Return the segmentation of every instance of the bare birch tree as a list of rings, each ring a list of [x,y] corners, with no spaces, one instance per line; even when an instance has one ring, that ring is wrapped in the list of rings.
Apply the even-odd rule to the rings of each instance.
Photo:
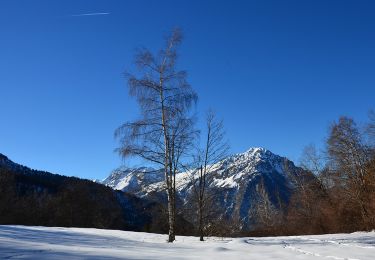
[[[115,135],[121,141],[118,151],[123,158],[134,157],[141,158],[164,169],[164,173],[168,202],[168,215],[169,231],[168,242],[173,242],[175,238],[176,200],[176,177],[185,154],[193,142],[195,133],[193,126],[194,120],[189,115],[190,109],[197,100],[197,96],[186,80],[186,72],[176,70],[177,48],[181,44],[182,36],[180,30],[175,29],[166,39],[164,48],[154,55],[148,49],[140,49],[135,56],[135,62],[137,73],[133,74],[128,72],[124,73],[128,83],[129,94],[137,100],[141,113],[141,118],[135,121],[125,123],[116,130]]]

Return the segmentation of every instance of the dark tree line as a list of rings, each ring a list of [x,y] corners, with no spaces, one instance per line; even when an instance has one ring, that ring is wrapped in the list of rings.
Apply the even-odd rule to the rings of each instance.
[[[141,199],[129,194],[121,192],[91,181],[72,177],[68,177],[35,170],[13,163],[4,164],[1,160],[10,161],[4,156],[0,155],[0,224],[11,224],[34,225],[95,228],[116,229],[164,233],[168,231],[166,217],[166,213],[160,204]],[[180,216],[176,216],[179,227],[176,232],[187,234],[192,226]]]

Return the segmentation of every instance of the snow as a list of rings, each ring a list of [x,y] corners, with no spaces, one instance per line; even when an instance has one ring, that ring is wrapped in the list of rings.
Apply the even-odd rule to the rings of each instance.
[[[220,179],[215,179],[214,181],[214,185],[218,187],[227,188],[234,188],[238,186],[237,182],[234,179],[235,176],[229,176],[231,177]]]
[[[163,180],[164,176],[160,170],[156,170],[152,168],[146,167],[133,168],[129,168],[122,166],[111,173],[107,178],[100,182],[101,183],[110,187],[116,190],[121,190],[134,193],[140,195],[144,193],[142,189],[145,189],[144,184],[146,183],[150,184],[160,182]]]
[[[199,242],[198,238],[178,236],[176,242],[172,244],[166,242],[166,235],[110,230],[75,228],[42,227],[8,226],[0,226],[0,259],[128,259],[255,259],[316,259],[357,260],[374,259],[375,247],[375,232],[360,232],[349,234],[342,234],[311,236],[272,237],[262,238],[210,238],[203,242]]]

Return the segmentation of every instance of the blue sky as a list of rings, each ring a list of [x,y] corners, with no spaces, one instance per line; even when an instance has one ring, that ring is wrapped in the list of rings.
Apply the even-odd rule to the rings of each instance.
[[[199,94],[198,110],[201,116],[211,106],[224,121],[232,153],[244,151],[253,146],[261,146],[297,161],[303,147],[311,142],[322,146],[330,123],[341,115],[350,115],[360,122],[366,120],[368,110],[375,108],[375,1],[145,1],[40,1],[2,0],[0,4],[1,13],[0,20],[0,151],[15,161],[36,168],[67,175],[102,179],[123,162],[113,151],[117,144],[112,133],[122,122],[136,118],[138,110],[134,101],[128,97],[122,71],[131,67],[134,50],[142,45],[156,51],[161,46],[163,35],[176,25],[183,29],[185,38],[180,50],[179,68],[187,70],[191,84]],[[109,13],[104,15],[78,16],[88,13]]]

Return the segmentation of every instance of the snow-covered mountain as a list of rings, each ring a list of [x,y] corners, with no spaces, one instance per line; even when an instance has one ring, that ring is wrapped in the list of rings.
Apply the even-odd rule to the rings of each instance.
[[[302,170],[295,166],[293,162],[284,157],[279,156],[264,148],[250,148],[248,151],[230,156],[214,165],[212,165],[211,170],[207,176],[209,180],[208,184],[210,192],[214,198],[213,202],[216,208],[221,209],[224,215],[241,221],[241,225],[246,226],[250,223],[251,210],[254,209],[254,205],[260,200],[260,189],[263,189],[262,196],[266,196],[269,201],[276,207],[281,203],[287,203],[291,193],[293,179],[298,177],[298,173]],[[165,192],[164,177],[162,171],[149,168],[139,168],[131,169],[122,167],[112,172],[102,183],[115,189],[132,193],[139,197],[145,197],[160,201],[165,199]],[[192,170],[190,171],[178,173],[176,177],[176,185],[178,192],[180,205],[188,206],[192,204],[193,198],[194,183],[198,176],[196,171]]]

